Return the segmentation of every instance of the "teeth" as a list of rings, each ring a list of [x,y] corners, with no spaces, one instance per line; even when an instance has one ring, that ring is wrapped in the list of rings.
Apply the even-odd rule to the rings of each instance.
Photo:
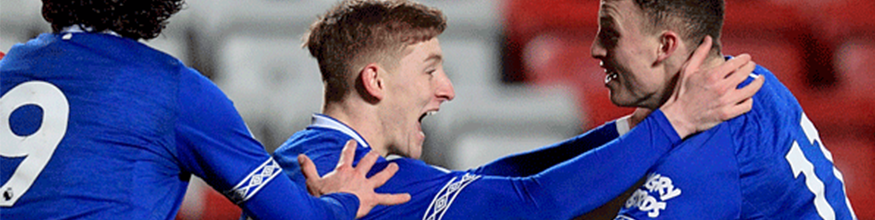
[[[430,116],[435,114],[438,112],[434,111],[429,111],[424,114],[420,116],[419,121],[421,122],[426,116]]]
[[[618,78],[618,74],[616,73],[609,73],[611,74],[607,74],[605,78],[605,82],[604,83],[606,84],[615,79]]]

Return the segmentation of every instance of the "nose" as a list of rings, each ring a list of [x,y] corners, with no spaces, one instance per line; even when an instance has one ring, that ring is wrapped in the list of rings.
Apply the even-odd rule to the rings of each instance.
[[[597,59],[601,59],[605,57],[607,52],[603,45],[601,45],[600,40],[597,38],[593,40],[591,47],[591,55],[592,57]]]
[[[455,95],[454,88],[450,79],[443,73],[440,74],[440,80],[439,78],[438,83],[436,91],[436,96],[442,101],[449,101],[453,99],[454,99]]]

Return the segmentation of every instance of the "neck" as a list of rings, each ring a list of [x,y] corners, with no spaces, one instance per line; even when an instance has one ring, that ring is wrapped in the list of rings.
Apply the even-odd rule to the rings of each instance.
[[[347,99],[339,102],[327,103],[323,107],[322,114],[327,115],[345,124],[360,134],[365,141],[369,144],[372,149],[384,157],[388,155],[388,148],[384,140],[381,135],[383,132],[379,120],[376,107],[368,104],[364,101],[358,102]]]
[[[721,65],[726,61],[724,57],[725,56],[721,54],[718,56],[709,56],[705,59],[700,67],[700,69],[707,70],[715,68]]]
[[[646,109],[654,110],[658,109],[667,102],[674,92],[673,91],[676,87],[677,82],[678,78],[683,70],[682,68],[686,63],[689,58],[688,56],[687,60],[675,60],[675,62],[669,62],[672,64],[680,64],[667,67],[668,71],[675,71],[675,73],[665,90],[659,94],[664,94],[656,102],[648,104],[639,105],[638,107],[648,108]],[[711,55],[705,58],[699,68],[699,70],[708,70],[721,66],[725,61],[724,57],[721,53],[720,55]],[[697,72],[692,74],[698,74]]]

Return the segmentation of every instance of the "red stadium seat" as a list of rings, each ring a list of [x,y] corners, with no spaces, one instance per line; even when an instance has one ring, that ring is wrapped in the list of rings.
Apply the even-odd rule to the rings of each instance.
[[[823,125],[821,131],[834,133],[833,135],[825,134],[824,143],[834,152],[837,167],[844,173],[848,196],[859,219],[875,219],[875,192],[872,184],[875,180],[875,139],[875,86],[875,70],[870,61],[875,59],[875,42],[872,37],[875,32],[875,1],[867,0],[835,0],[806,4],[807,8],[801,9],[812,17],[815,25],[815,35],[827,37],[827,43],[832,47],[829,54],[834,68],[835,82],[832,86],[820,90],[804,100],[800,100],[813,121]]]
[[[770,70],[795,94],[802,93],[808,87],[805,83],[806,74],[805,65],[805,50],[800,40],[806,33],[807,29],[799,27],[809,26],[794,7],[772,3],[768,1],[744,2],[736,2],[728,1],[726,5],[726,13],[722,35],[720,39],[723,45],[723,55],[736,55],[742,53],[750,54],[755,62]]]
[[[838,0],[834,1],[811,1],[807,4],[799,4],[800,10],[806,13],[813,23],[813,36],[823,36],[827,50],[821,51],[813,51],[813,56],[822,56],[831,67],[834,83],[817,89],[806,97],[799,99],[814,121],[833,124],[835,126],[847,126],[875,132],[875,112],[871,111],[875,106],[875,73],[875,67],[870,66],[869,61],[875,58],[875,42],[871,41],[875,33],[875,12],[875,1],[867,0]]]
[[[235,220],[241,217],[242,209],[231,202],[225,197],[207,185],[200,179],[193,178],[191,183],[196,187],[189,187],[188,190],[195,190],[195,192],[190,192],[186,194],[186,198],[175,219],[180,220]]]
[[[615,106],[609,99],[609,91],[604,85],[605,72],[599,66],[598,61],[592,58],[590,54],[590,46],[596,30],[581,30],[580,33],[573,34],[567,33],[544,33],[527,42],[523,57],[525,61],[526,76],[531,84],[548,86],[558,84],[563,84],[574,90],[582,110],[582,124],[588,129],[633,112],[631,108],[623,108]]]
[[[827,129],[821,128],[823,141],[834,157],[835,165],[842,173],[845,182],[846,192],[858,218],[861,219],[875,219],[875,193],[872,189],[875,185],[875,160],[871,160],[875,157],[875,142],[871,133],[861,132],[831,132]]]
[[[206,194],[204,202],[205,200],[204,210],[202,214],[201,219],[206,220],[210,219],[221,220],[221,219],[234,220],[239,219],[242,213],[242,209],[232,203],[225,197],[221,194],[214,190],[210,188]]]
[[[616,107],[610,102],[607,88],[603,86],[604,72],[598,65],[598,61],[590,56],[590,46],[598,27],[597,23],[599,0],[550,0],[542,1],[510,0],[505,2],[505,13],[507,44],[505,60],[507,78],[511,81],[521,81],[542,86],[565,85],[575,90],[582,111],[581,122],[586,129],[597,126],[609,120],[631,113],[631,109]]]
[[[875,87],[869,86],[875,83],[875,75],[871,74],[874,69],[864,62],[875,58],[875,44],[870,39],[875,28],[868,26],[869,31],[859,30],[869,24],[875,25],[875,19],[863,19],[857,4],[849,4],[850,0],[825,4],[805,3],[781,5],[772,3],[747,4],[727,2],[727,15],[722,40],[725,46],[724,54],[750,53],[757,63],[771,70],[794,94],[813,121],[829,127],[840,126],[850,126],[866,130],[872,130],[875,119],[875,112],[868,110],[875,107]],[[841,15],[835,17],[850,19],[846,21],[822,16],[822,14]],[[822,10],[811,10],[805,7],[822,7],[829,6]],[[832,36],[844,36],[842,40],[828,38]],[[848,28],[840,28],[844,24]]]

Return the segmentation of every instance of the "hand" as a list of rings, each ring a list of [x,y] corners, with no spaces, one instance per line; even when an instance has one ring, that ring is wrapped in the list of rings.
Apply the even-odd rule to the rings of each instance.
[[[356,144],[355,140],[351,140],[346,143],[341,153],[340,159],[335,170],[327,174],[323,178],[319,176],[315,165],[306,155],[302,154],[298,155],[298,160],[306,180],[308,192],[317,197],[326,194],[338,192],[343,192],[353,194],[360,200],[360,205],[356,214],[356,218],[364,217],[375,205],[395,205],[404,203],[410,200],[410,195],[406,193],[402,194],[378,194],[373,190],[382,185],[392,177],[399,168],[397,164],[391,163],[383,170],[368,179],[366,175],[377,160],[379,155],[372,151],[370,152],[360,160],[358,166],[354,168],[352,166],[355,154]]]
[[[764,82],[764,77],[757,77],[751,84],[740,89],[735,88],[741,83],[752,73],[756,65],[747,54],[740,55],[713,69],[699,69],[702,63],[707,56],[712,44],[711,36],[706,36],[704,42],[699,46],[685,65],[681,72],[673,94],[664,105],[660,108],[682,139],[697,132],[709,129],[722,122],[738,116],[751,110],[753,102],[752,97],[762,86]]]

